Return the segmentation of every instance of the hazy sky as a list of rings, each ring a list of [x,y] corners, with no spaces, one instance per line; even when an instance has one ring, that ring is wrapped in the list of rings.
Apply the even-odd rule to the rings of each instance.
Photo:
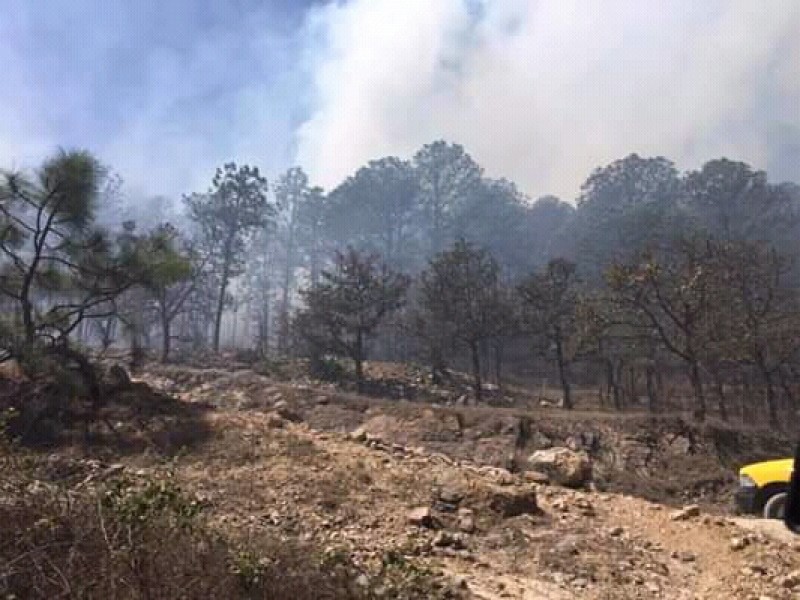
[[[800,179],[800,3],[796,0],[391,0],[214,0],[0,0],[0,166],[27,167],[57,146],[89,148],[117,170],[136,193],[174,195],[206,188],[215,166],[230,159],[255,163],[271,174],[299,162],[317,183],[329,188],[369,159],[390,154],[409,156],[424,143],[440,138],[462,143],[491,175],[512,178],[532,197],[552,193],[571,200],[592,168],[633,152],[667,155],[682,168],[696,167],[705,159],[726,155],[768,170],[775,180]]]

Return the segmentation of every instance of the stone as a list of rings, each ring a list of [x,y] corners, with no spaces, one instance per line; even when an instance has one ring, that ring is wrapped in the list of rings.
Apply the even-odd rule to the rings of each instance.
[[[476,526],[474,518],[470,515],[463,515],[458,518],[457,526],[460,531],[470,534],[476,532]]]
[[[464,542],[460,535],[451,533],[441,529],[434,537],[433,542],[433,546],[440,548],[451,548],[457,550],[464,548]]]
[[[730,549],[734,551],[738,551],[742,550],[749,545],[749,540],[745,537],[733,537],[730,541]]]
[[[275,412],[283,419],[290,422],[297,423],[302,421],[303,419],[301,415],[287,406],[285,406],[278,408],[276,403],[276,408]]]
[[[614,537],[619,537],[624,533],[624,529],[622,527],[616,526],[618,527],[614,527],[609,530],[609,536]]]
[[[436,527],[436,521],[431,512],[430,508],[425,506],[415,508],[408,512],[407,519],[410,524],[418,526],[432,529]]]
[[[800,587],[800,570],[796,570],[781,578],[780,583],[781,586],[788,589],[792,589]]]
[[[531,487],[509,487],[491,486],[490,490],[489,505],[492,510],[505,518],[515,517],[524,514],[535,514],[539,512],[535,489]]]
[[[537,484],[542,485],[547,485],[550,481],[549,477],[544,473],[537,471],[532,470],[523,472],[523,479],[528,482]]]
[[[362,425],[348,434],[348,438],[353,441],[361,443],[365,442],[367,439],[367,434],[366,430]]]
[[[693,504],[683,507],[682,509],[672,512],[669,517],[671,521],[683,521],[700,516],[700,510],[699,505]]]
[[[109,370],[107,375],[108,385],[113,388],[125,388],[131,385],[131,381],[130,376],[127,370],[120,365],[113,365]]]
[[[285,423],[284,419],[282,419],[280,415],[275,412],[271,412],[266,414],[265,418],[266,420],[266,425],[270,428],[275,429],[279,429],[284,427]]]
[[[462,501],[465,495],[461,489],[453,486],[446,486],[439,489],[437,496],[439,500],[447,504],[456,505]]]
[[[528,462],[532,469],[547,475],[551,482],[567,487],[578,488],[587,485],[592,479],[592,464],[588,454],[582,451],[577,451],[562,447],[555,447],[536,451],[528,457]]]

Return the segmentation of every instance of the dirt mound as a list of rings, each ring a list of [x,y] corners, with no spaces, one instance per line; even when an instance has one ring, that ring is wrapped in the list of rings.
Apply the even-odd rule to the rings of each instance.
[[[593,486],[675,505],[695,501],[727,511],[739,465],[790,453],[792,441],[772,431],[735,427],[720,423],[698,425],[678,415],[655,416],[512,409],[499,407],[443,406],[403,400],[381,400],[342,392],[331,385],[279,382],[248,370],[229,371],[168,366],[156,367],[145,376],[152,386],[171,393],[184,400],[209,404],[221,408],[291,411],[295,420],[300,419],[316,430],[345,433],[361,428],[366,435],[386,443],[421,448],[459,460],[521,472],[529,469],[528,456],[537,451],[560,446],[586,454],[592,462]],[[413,368],[379,363],[371,367],[384,379],[394,376],[409,378]]]

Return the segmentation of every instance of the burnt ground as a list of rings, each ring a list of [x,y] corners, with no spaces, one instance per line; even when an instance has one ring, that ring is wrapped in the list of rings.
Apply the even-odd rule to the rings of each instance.
[[[423,569],[453,586],[454,597],[543,599],[581,598],[792,598],[800,589],[800,548],[793,539],[759,521],[734,519],[729,513],[729,495],[739,463],[787,453],[789,442],[765,430],[735,428],[716,423],[697,425],[679,415],[643,416],[533,408],[443,406],[428,402],[385,400],[343,392],[330,385],[276,380],[250,371],[152,366],[125,396],[109,399],[105,412],[116,433],[97,428],[88,446],[73,435],[50,445],[41,480],[82,479],[114,460],[113,468],[141,476],[165,470],[204,504],[215,528],[247,540],[264,536],[300,540],[331,556],[345,555],[368,574],[395,569],[407,574]],[[539,448],[562,445],[585,450],[593,459],[596,481],[587,489],[575,490],[532,482],[525,476],[527,455]],[[377,597],[394,597],[385,590],[371,590],[369,577],[361,582]],[[696,502],[701,505],[678,517],[675,508]],[[409,518],[421,509],[426,516],[423,523]]]

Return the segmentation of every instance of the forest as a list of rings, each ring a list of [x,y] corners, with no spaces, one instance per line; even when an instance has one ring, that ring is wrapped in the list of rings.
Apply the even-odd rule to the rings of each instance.
[[[577,198],[530,197],[509,180],[491,178],[461,145],[435,140],[408,158],[386,157],[369,161],[331,191],[315,187],[299,166],[269,180],[256,166],[229,162],[211,173],[207,190],[188,191],[181,200],[129,197],[122,178],[89,151],[61,149],[31,172],[4,170],[0,185],[0,361],[16,361],[28,374],[62,368],[77,374],[76,382],[98,407],[101,403],[93,363],[107,352],[125,349],[133,371],[146,360],[178,361],[230,351],[256,361],[305,360],[315,378],[350,378],[355,389],[365,390],[367,360],[412,363],[423,366],[434,384],[456,371],[469,373],[473,402],[502,402],[506,385],[557,388],[559,405],[569,410],[590,396],[608,410],[690,411],[699,419],[764,419],[775,425],[796,423],[800,401],[800,281],[797,262],[800,233],[800,185],[770,181],[765,171],[722,157],[683,173],[667,158],[629,155],[589,173]]]

